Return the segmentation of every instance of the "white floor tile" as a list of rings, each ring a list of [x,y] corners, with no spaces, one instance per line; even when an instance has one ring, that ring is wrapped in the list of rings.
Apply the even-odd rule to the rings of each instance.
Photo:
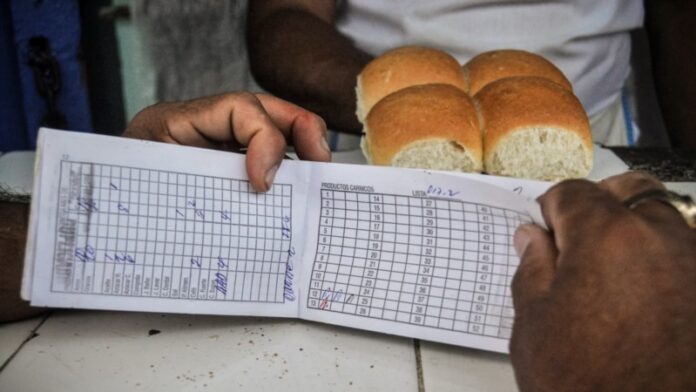
[[[421,356],[425,391],[429,392],[450,391],[469,391],[473,392],[488,391],[516,391],[517,389],[511,364],[507,355],[481,351],[428,342],[421,342]]]
[[[39,336],[28,342],[0,376],[0,390],[9,392],[98,390],[102,392],[113,391],[145,391],[230,390],[339,391],[384,390],[417,391],[415,356],[412,340],[295,320],[230,317],[210,317],[109,312],[57,312],[39,329]]]
[[[44,316],[40,316],[17,322],[7,323],[0,324],[0,366],[6,362],[17,349],[31,334],[34,328],[40,323]]]

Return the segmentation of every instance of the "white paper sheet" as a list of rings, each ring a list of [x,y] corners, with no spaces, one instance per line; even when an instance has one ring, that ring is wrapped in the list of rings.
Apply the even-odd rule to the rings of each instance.
[[[135,140],[42,129],[40,136],[22,293],[38,306],[169,312],[294,317],[506,353],[513,317],[509,286],[518,262],[512,247],[512,233],[521,222],[542,221],[538,205],[530,199],[544,184],[476,175],[458,176],[395,168],[284,161],[268,194],[251,191],[242,155]],[[518,187],[531,190],[520,197]],[[478,180],[500,183],[503,189]]]

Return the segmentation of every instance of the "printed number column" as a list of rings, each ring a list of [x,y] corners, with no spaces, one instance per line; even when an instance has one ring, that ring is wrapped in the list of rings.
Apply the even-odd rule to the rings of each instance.
[[[323,290],[323,279],[329,257],[331,238],[331,232],[333,225],[333,191],[322,190],[321,207],[319,231],[317,251],[314,267],[312,272],[309,296],[309,308],[323,309],[321,301],[321,294]]]
[[[368,258],[363,281],[363,295],[371,297],[370,310],[370,317],[382,318],[386,297],[387,277],[380,276],[387,267],[383,261],[384,251],[383,247],[384,233],[384,195],[370,195],[370,219],[371,225],[368,246]]]
[[[483,334],[485,320],[489,298],[493,252],[493,238],[492,215],[489,207],[478,205],[477,209],[479,233],[478,234],[478,258],[476,279],[474,289],[472,308],[470,318],[469,332],[476,334]]]

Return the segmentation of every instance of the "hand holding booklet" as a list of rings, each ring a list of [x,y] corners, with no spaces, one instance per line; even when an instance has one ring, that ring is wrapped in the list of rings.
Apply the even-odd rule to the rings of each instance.
[[[549,187],[546,183],[478,175],[455,175],[408,169],[295,161],[283,161],[270,192],[257,194],[248,184],[243,155],[129,139],[42,129],[39,138],[22,293],[34,306],[229,315],[291,317],[505,353],[514,317],[509,285],[519,262],[511,243],[516,226],[525,222],[543,223],[538,204],[532,199]]]

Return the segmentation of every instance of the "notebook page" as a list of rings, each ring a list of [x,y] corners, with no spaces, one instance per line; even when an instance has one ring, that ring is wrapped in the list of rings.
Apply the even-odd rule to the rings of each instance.
[[[516,227],[523,222],[542,221],[538,204],[504,189],[476,181],[447,175],[389,168],[316,164],[310,185],[310,198],[319,198],[321,208],[312,208],[308,214],[306,252],[314,251],[310,268],[310,260],[305,260],[304,282],[307,286],[302,299],[301,317],[306,319],[506,353],[514,315],[509,287],[519,261],[512,246],[512,236]]]
[[[267,194],[252,191],[245,172],[244,155],[120,138],[43,129],[40,135],[40,164],[37,168],[37,192],[32,209],[35,219],[30,241],[33,246],[26,261],[32,305],[122,310],[297,317],[297,283],[293,277],[302,269],[298,263],[293,271],[288,271],[292,255],[302,251],[302,242],[295,239],[303,230],[302,223],[308,167],[298,162],[285,162],[277,173],[276,182]]]

